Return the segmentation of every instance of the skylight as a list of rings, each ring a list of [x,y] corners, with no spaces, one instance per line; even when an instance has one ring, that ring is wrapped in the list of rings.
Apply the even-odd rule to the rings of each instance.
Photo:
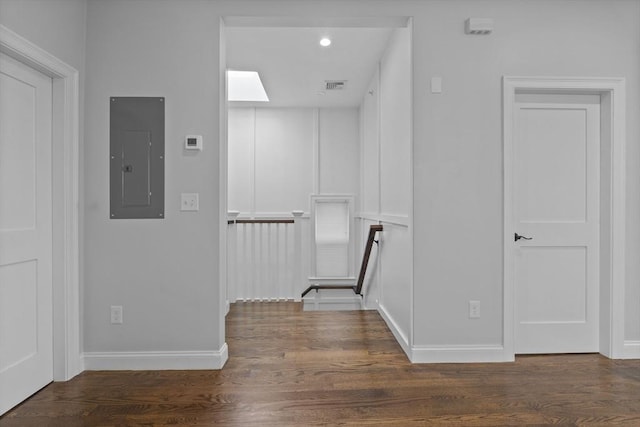
[[[228,80],[228,101],[240,101],[263,102],[268,102],[269,100],[258,73],[254,71],[244,71],[228,70],[227,74]]]

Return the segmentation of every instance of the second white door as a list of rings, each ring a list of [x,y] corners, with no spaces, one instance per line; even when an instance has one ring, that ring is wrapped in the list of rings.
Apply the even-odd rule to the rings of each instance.
[[[515,352],[520,354],[597,352],[599,332],[599,187],[600,97],[596,95],[521,94],[516,96],[514,116],[513,177],[513,245],[515,305]]]

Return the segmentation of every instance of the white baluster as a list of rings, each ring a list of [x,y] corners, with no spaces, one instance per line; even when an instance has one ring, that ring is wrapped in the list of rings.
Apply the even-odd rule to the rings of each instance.
[[[293,240],[294,238],[293,246],[294,244],[293,258],[292,262],[294,267],[293,272],[293,276],[291,292],[295,299],[299,299],[300,289],[303,282],[302,273],[302,220],[303,211],[293,211],[292,213],[294,217],[294,231]]]
[[[227,251],[227,298],[229,302],[234,302],[237,300],[238,292],[238,280],[239,262],[238,245],[237,241],[238,237],[238,228],[235,222],[239,214],[239,211],[228,211],[228,221],[233,221],[233,223],[228,224]]]

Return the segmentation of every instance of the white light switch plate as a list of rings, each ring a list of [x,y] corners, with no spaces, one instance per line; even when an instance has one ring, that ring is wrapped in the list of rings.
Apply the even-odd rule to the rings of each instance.
[[[199,211],[199,193],[181,193],[181,211]]]
[[[436,94],[442,93],[442,77],[432,77],[431,80],[431,93]]]
[[[121,306],[111,306],[110,309],[110,323],[113,324],[123,324],[123,307]]]

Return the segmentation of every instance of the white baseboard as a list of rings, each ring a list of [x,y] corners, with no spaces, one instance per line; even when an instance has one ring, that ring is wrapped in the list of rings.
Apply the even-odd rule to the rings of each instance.
[[[85,370],[201,370],[222,369],[228,358],[228,348],[226,342],[219,351],[160,351],[138,352],[86,352],[83,356]]]
[[[319,301],[311,300],[303,300],[303,311],[355,311],[362,310],[362,306],[361,301],[353,300],[345,300],[337,298],[325,299]]]
[[[625,340],[623,354],[622,358],[627,359],[640,359],[640,340]]]
[[[410,347],[407,335],[400,329],[397,323],[393,318],[388,312],[384,306],[378,304],[378,311],[381,316],[384,320],[399,344],[409,359],[411,360],[411,347]]]
[[[360,310],[363,308],[362,297],[354,294],[351,289],[319,289],[308,294],[302,299],[303,305],[303,310],[308,311],[323,311]]]
[[[509,362],[515,360],[506,356],[503,346],[499,345],[461,345],[459,346],[452,345],[448,346],[413,346],[411,350],[411,358],[412,363],[476,363],[499,362]]]

